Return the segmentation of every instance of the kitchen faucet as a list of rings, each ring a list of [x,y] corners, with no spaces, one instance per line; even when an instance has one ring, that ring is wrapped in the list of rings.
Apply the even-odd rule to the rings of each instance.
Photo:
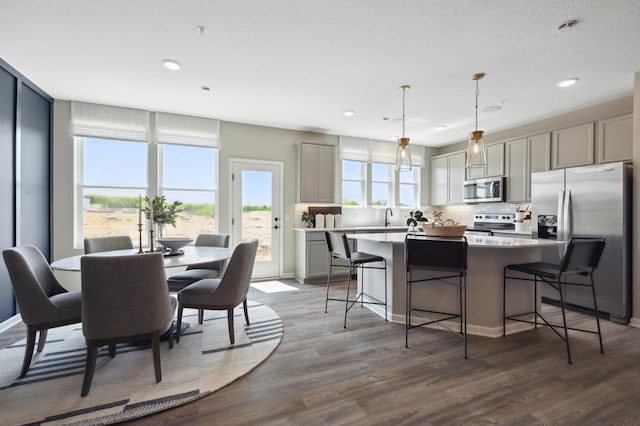
[[[390,222],[388,218],[387,213],[389,213],[391,217],[392,215],[393,217],[393,213],[391,209],[392,208],[386,208],[385,211],[385,222],[384,226],[386,227],[390,225]]]

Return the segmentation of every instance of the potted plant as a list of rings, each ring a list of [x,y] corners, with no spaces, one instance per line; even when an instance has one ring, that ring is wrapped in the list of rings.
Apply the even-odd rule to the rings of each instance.
[[[423,214],[420,210],[416,210],[415,212],[413,211],[409,213],[409,217],[407,220],[407,225],[411,227],[411,230],[415,230],[415,228],[418,224],[418,222],[428,222],[428,220]]]
[[[156,238],[162,237],[162,232],[165,225],[170,224],[175,228],[176,224],[176,219],[179,217],[177,213],[181,211],[179,207],[183,202],[175,201],[172,203],[168,203],[165,196],[155,196],[150,203],[149,197],[145,197],[146,206],[144,207],[145,217],[150,220],[152,225],[157,225],[157,231]]]
[[[303,211],[301,218],[302,222],[304,222],[306,227],[309,228],[313,227],[313,221],[314,217],[306,211]]]

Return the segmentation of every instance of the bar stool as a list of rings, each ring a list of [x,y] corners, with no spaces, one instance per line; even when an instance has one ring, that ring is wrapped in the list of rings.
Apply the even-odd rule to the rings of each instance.
[[[326,314],[329,300],[345,302],[345,307],[344,328],[346,328],[347,316],[348,312],[354,304],[360,301],[361,305],[366,304],[380,305],[384,306],[385,314],[385,321],[387,321],[387,282],[386,259],[380,256],[358,251],[351,252],[347,239],[346,234],[342,232],[333,232],[325,231],[325,235],[329,252],[329,271],[327,281],[327,288],[325,304],[325,312]],[[362,285],[361,290],[354,299],[350,299],[350,288],[352,276],[356,274],[358,269],[377,269],[384,270],[384,286],[385,298],[384,302],[369,295],[364,293],[364,285]],[[333,267],[340,267],[349,268],[348,275],[346,299],[329,298],[329,291],[332,275]],[[376,262],[383,262],[385,266],[371,266],[367,264]]]
[[[408,234],[405,238],[406,298],[405,313],[405,347],[408,347],[408,333],[410,329],[432,324],[436,324],[462,338],[464,342],[464,356],[467,360],[467,329],[466,296],[467,259],[468,245],[466,238],[437,237],[433,236],[427,237]],[[437,311],[413,306],[412,299],[413,285],[420,283],[425,284],[436,281],[455,287],[458,291],[458,312]],[[460,321],[459,325],[460,331],[454,330],[442,322],[456,318]],[[425,321],[418,324],[412,324],[412,313]]]
[[[504,267],[503,278],[503,336],[506,335],[506,320],[530,323],[537,329],[539,319],[543,322],[539,325],[549,326],[566,344],[568,363],[572,364],[569,340],[568,330],[579,331],[598,335],[600,352],[604,354],[593,276],[593,272],[597,267],[605,246],[605,238],[573,238],[569,241],[559,265],[541,262],[508,265]],[[567,326],[565,311],[567,286],[575,286],[590,287],[592,295],[597,327],[597,331],[571,327]],[[534,311],[506,316],[506,289],[507,279],[532,282],[534,286]],[[537,282],[545,283],[559,292],[562,315],[563,325],[549,323],[537,310]],[[566,279],[571,276],[580,276],[585,278],[582,282],[571,282]],[[534,276],[532,277],[508,275],[508,271],[513,271]],[[524,315],[535,315],[533,320],[520,318]],[[562,335],[557,329],[563,330]]]

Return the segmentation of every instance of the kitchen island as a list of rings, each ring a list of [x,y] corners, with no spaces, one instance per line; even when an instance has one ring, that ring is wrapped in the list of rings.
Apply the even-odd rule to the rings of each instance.
[[[467,330],[469,334],[491,337],[502,337],[502,277],[504,265],[539,261],[541,257],[541,250],[546,247],[562,247],[567,243],[549,240],[491,236],[468,235],[467,306]],[[405,233],[369,233],[367,234],[350,234],[348,238],[357,240],[357,250],[384,257],[387,261],[388,304],[389,316],[393,322],[405,323],[405,293],[406,283],[404,263],[404,245]],[[435,283],[431,285],[414,285],[413,298],[414,304],[426,308],[456,311],[457,300],[454,294],[445,294],[449,291],[457,291],[448,286]],[[531,286],[511,284],[507,296],[507,315],[532,310],[534,294]],[[384,290],[379,283],[384,282],[383,271],[375,270],[364,270],[364,280],[360,279],[358,285],[364,282],[364,291],[373,297],[384,298]],[[519,323],[507,324],[507,334],[530,328],[529,324]],[[369,309],[384,317],[383,308],[369,304]],[[457,328],[455,320],[450,326]],[[540,291],[536,303],[540,303]]]

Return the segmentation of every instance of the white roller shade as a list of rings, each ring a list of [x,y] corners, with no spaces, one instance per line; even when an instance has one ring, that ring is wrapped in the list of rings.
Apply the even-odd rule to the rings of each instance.
[[[204,146],[219,148],[219,120],[164,113],[155,113],[156,134],[157,142],[162,143],[180,144]]]
[[[71,102],[72,121],[72,132],[74,136],[129,140],[138,141],[148,141],[149,137],[149,112],[141,110],[94,104],[78,102]]]
[[[378,140],[345,136],[340,136],[340,159],[345,160],[393,164],[395,163],[396,157],[397,143]],[[424,146],[411,144],[412,166],[424,167]]]

